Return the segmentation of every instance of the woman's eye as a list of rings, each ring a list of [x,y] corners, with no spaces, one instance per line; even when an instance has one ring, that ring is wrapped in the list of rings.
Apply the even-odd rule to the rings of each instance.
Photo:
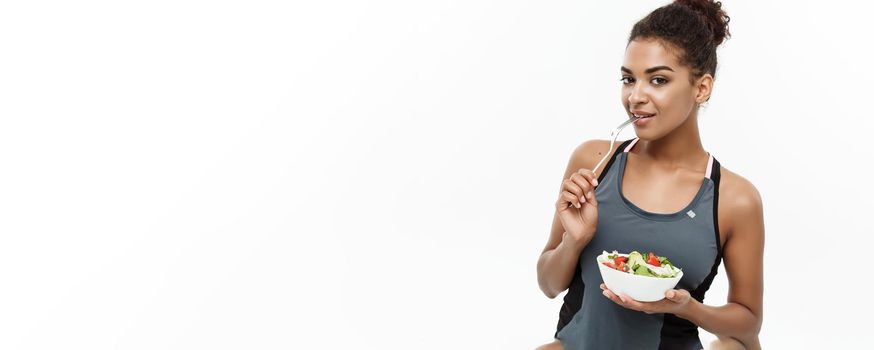
[[[668,81],[667,79],[660,77],[656,77],[651,80],[655,86],[656,85],[663,85],[667,83]],[[627,85],[633,83],[634,81],[632,77],[625,76],[627,77],[623,77],[619,80],[624,84]]]
[[[661,83],[657,83],[654,85],[663,85],[667,83],[668,82],[667,79],[659,77],[657,77],[652,79],[653,82],[660,81],[661,81]]]

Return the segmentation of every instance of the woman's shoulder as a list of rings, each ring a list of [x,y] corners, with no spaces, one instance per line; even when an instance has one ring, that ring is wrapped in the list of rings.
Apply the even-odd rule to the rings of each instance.
[[[761,203],[761,197],[759,191],[753,183],[739,174],[724,167],[720,166],[720,193],[732,198],[739,204],[745,206]]]
[[[748,220],[762,215],[762,201],[761,194],[753,183],[739,174],[732,171],[724,167],[720,167],[719,202],[719,206],[720,216],[726,215],[729,222]]]
[[[571,157],[571,161],[577,169],[580,168],[592,169],[606,154],[613,154],[625,140],[616,140],[612,148],[610,146],[611,140],[591,139],[583,142],[575,148]]]

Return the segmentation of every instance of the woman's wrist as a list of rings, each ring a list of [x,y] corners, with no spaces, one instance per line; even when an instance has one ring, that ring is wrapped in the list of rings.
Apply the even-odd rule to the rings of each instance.
[[[693,298],[689,298],[689,299],[681,308],[681,309],[674,313],[678,317],[685,319],[693,323],[697,324],[694,319],[697,317],[694,317],[698,314],[699,308],[702,304],[697,300]]]
[[[565,246],[572,251],[577,254],[581,253],[582,251],[591,239],[591,235],[586,235],[582,238],[577,238],[568,232],[564,232],[561,244],[567,245]]]

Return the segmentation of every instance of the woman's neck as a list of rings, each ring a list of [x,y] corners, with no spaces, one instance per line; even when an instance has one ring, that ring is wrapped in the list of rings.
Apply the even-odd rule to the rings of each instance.
[[[683,168],[701,172],[701,162],[707,162],[708,155],[702,146],[697,120],[697,114],[693,114],[682,124],[672,132],[659,139],[650,141],[640,140],[632,150],[637,150],[636,154],[664,166],[668,168],[677,169]]]

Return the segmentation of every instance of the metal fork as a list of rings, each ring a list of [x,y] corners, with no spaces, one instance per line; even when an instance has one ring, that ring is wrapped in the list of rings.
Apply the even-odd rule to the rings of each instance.
[[[592,170],[593,173],[595,173],[602,163],[610,156],[613,146],[621,131],[624,127],[640,118],[636,117],[637,116],[633,116],[625,121],[616,128],[611,134],[611,141],[610,146],[608,150],[603,157]],[[597,173],[596,176],[597,179]]]

